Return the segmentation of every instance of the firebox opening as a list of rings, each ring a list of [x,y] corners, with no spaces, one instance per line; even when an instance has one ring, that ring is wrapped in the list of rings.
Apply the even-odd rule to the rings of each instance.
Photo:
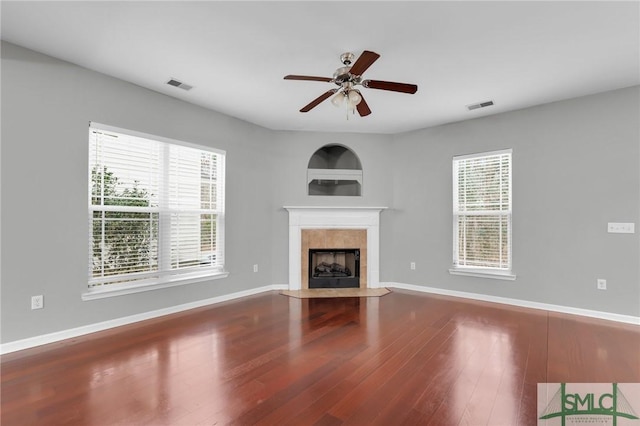
[[[309,249],[309,288],[359,288],[360,284],[360,249],[344,249]]]

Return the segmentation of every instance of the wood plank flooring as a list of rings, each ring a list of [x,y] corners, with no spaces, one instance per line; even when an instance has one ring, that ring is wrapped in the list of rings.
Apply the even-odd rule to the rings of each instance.
[[[640,327],[580,317],[398,290],[381,298],[297,299],[270,292],[2,356],[1,368],[1,425],[222,425],[536,425],[538,382],[640,382]]]

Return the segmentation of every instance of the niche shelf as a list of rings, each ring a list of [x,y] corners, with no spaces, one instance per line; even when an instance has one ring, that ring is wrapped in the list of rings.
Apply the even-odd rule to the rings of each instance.
[[[307,173],[307,181],[308,195],[319,196],[361,196],[363,180],[363,175],[361,163],[356,154],[350,149],[342,145],[334,144],[322,146],[311,157],[308,164]]]

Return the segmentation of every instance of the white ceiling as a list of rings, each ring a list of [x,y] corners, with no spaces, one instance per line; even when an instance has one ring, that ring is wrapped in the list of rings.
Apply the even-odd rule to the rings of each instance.
[[[399,2],[395,1],[315,2],[124,1],[120,2],[72,1],[21,2],[2,1],[2,39],[271,129],[387,133],[407,131],[640,84],[640,2],[618,2],[516,2]],[[414,95],[362,88],[363,93],[373,113],[367,117],[350,116],[325,101],[307,114],[298,110],[334,85],[330,83],[282,80],[287,73],[332,77],[341,53],[351,51],[358,55],[364,50],[373,50],[382,56],[364,73],[365,78],[418,84],[418,92]],[[187,92],[164,83],[173,77],[195,87]],[[493,99],[495,106],[469,112],[466,105]]]

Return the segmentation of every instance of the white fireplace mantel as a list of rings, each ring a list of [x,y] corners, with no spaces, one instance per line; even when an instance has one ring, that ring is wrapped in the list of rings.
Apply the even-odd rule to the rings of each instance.
[[[283,206],[289,213],[289,290],[300,290],[302,281],[301,272],[301,229],[367,229],[367,280],[369,288],[376,288],[380,287],[379,278],[379,216],[381,211],[388,207],[346,207],[314,206]]]

